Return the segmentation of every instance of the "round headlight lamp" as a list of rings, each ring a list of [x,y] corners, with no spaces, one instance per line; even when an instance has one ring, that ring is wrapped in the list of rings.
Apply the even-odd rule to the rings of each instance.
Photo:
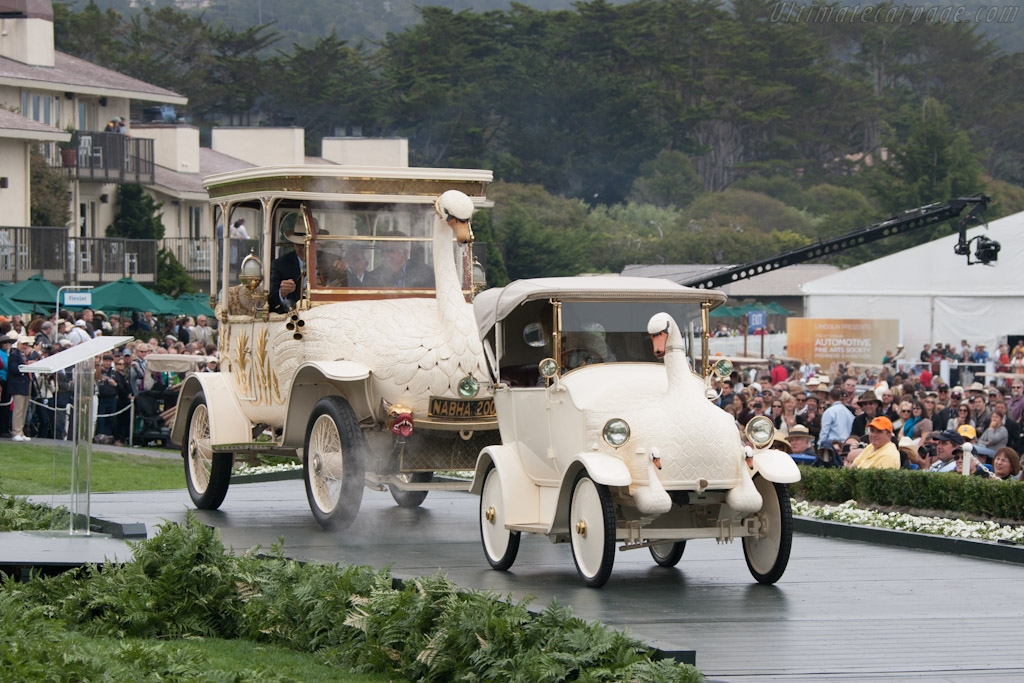
[[[615,448],[620,447],[626,443],[630,436],[630,429],[627,423],[621,419],[616,418],[608,421],[605,425],[602,431],[602,435],[606,443]]]
[[[713,371],[718,377],[723,379],[730,376],[733,368],[732,363],[728,360],[723,358],[718,360],[713,367]]]
[[[477,395],[479,388],[479,383],[471,376],[465,376],[459,383],[457,389],[460,396],[467,399],[472,398]]]
[[[748,440],[755,448],[764,448],[768,446],[773,442],[775,434],[775,428],[771,419],[765,416],[756,416],[749,421],[745,429],[745,433]]]

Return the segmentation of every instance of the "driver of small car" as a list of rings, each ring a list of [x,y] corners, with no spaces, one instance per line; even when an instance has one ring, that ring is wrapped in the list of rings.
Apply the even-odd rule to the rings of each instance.
[[[614,362],[616,358],[606,342],[606,335],[604,327],[599,323],[585,323],[580,330],[565,333],[563,340],[563,366],[567,371],[595,363]]]

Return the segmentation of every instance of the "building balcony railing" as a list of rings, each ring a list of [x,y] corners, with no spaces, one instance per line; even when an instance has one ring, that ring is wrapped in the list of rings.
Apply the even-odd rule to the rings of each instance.
[[[85,131],[73,131],[69,149],[59,149],[59,164],[68,170],[71,179],[108,183],[145,185],[154,183],[154,140],[142,138],[135,139],[123,134]]]
[[[56,227],[0,227],[0,281],[16,282],[38,273],[55,285],[70,284],[103,284],[128,276],[140,282],[152,282],[156,280],[157,241],[115,238],[93,238],[69,237],[69,229]]]

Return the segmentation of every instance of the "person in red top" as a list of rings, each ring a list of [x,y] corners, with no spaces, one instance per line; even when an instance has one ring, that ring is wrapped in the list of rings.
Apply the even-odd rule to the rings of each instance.
[[[926,387],[930,389],[932,383],[933,375],[928,366],[924,366],[921,373],[920,378],[921,384]]]
[[[773,386],[786,381],[790,374],[783,363],[779,363],[771,370],[771,381]]]

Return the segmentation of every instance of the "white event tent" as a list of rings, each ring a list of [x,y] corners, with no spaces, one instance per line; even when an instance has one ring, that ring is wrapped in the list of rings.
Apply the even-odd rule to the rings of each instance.
[[[1002,248],[995,266],[967,265],[967,258],[953,253],[959,236],[954,234],[802,284],[805,297],[805,316],[813,318],[899,319],[908,358],[915,359],[924,343],[952,343],[958,346],[963,338],[972,345],[985,343],[990,353],[994,344],[1008,335],[1024,334],[1024,216],[1022,212],[993,221],[985,228],[980,226],[967,230],[968,239],[980,233],[999,242]]]

